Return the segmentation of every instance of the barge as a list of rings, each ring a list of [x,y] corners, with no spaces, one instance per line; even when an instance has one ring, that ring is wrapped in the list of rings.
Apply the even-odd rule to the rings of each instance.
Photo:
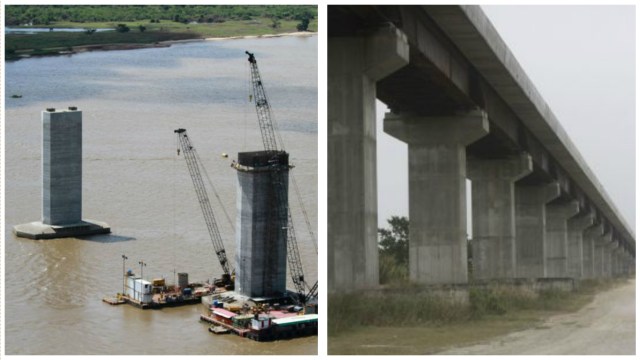
[[[257,341],[269,341],[307,336],[317,335],[318,329],[318,314],[299,314],[295,313],[287,316],[278,317],[271,313],[249,314],[238,314],[222,309],[213,309],[209,315],[201,315],[200,320],[205,322],[211,324],[209,331],[217,334],[221,332],[221,328],[225,329],[234,334]]]
[[[227,291],[226,288],[207,283],[188,283],[188,274],[184,273],[178,273],[178,285],[167,285],[164,278],[159,278],[148,281],[136,276],[129,270],[126,274],[126,285],[124,288],[124,293],[119,293],[114,297],[107,297],[103,298],[103,302],[113,305],[129,304],[141,309],[160,309],[166,307],[172,307],[197,304],[202,303],[202,297],[221,293]]]
[[[269,341],[316,335],[318,330],[318,322],[317,307],[314,303],[303,306],[292,304],[291,294],[276,298],[250,298],[230,291],[226,293],[203,297],[203,304],[207,306],[206,314],[200,316],[201,321],[210,324],[209,331],[215,334],[230,333],[257,341]]]

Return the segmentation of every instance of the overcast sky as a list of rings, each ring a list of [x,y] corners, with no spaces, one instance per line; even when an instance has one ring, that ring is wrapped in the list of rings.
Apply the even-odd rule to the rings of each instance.
[[[631,228],[635,233],[635,43],[635,8],[631,6],[482,6],[483,10],[556,116],[583,157]],[[379,227],[386,226],[386,219],[393,215],[408,215],[407,146],[382,132],[382,121],[385,105],[378,103],[378,179]]]

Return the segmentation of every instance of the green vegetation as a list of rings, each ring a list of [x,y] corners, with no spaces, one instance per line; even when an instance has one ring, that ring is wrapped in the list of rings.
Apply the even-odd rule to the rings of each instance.
[[[163,20],[185,23],[219,23],[227,21],[245,21],[260,18],[274,18],[299,22],[305,19],[309,20],[317,18],[317,6],[309,5],[160,5],[121,5],[115,6],[93,5],[13,5],[5,7],[5,26],[38,25],[56,25],[60,22],[88,23],[93,22],[132,22],[144,20],[155,22]]]
[[[620,283],[615,281],[603,282],[585,280],[577,291],[546,290],[536,293],[530,290],[508,286],[472,287],[469,293],[469,303],[465,304],[427,295],[418,288],[389,290],[375,294],[357,294],[329,296],[329,354],[424,354],[433,353],[454,345],[472,343],[532,326],[553,314],[576,311],[592,301],[595,294]]]
[[[300,25],[308,24],[307,31],[317,31],[317,7],[309,5],[294,6],[288,5],[256,6],[197,6],[193,5],[103,6],[66,5],[62,6],[21,6],[6,6],[5,21],[7,26],[23,26],[29,24],[36,26],[55,28],[80,28],[86,31],[77,33],[61,32],[47,32],[30,35],[11,34],[5,36],[5,56],[8,60],[17,59],[23,56],[57,54],[61,51],[69,51],[84,50],[75,48],[91,45],[95,48],[115,48],[114,44],[121,44],[125,49],[127,44],[154,44],[162,41],[196,39],[215,37],[255,36],[295,32]],[[100,28],[110,28],[116,31],[96,32]]]
[[[84,33],[67,33],[57,32],[45,33],[34,35],[15,35],[6,37],[5,52],[5,58],[8,60],[16,59],[25,54],[33,56],[54,55],[58,54],[62,51],[67,52],[73,51],[74,47],[88,46],[93,45],[100,46],[118,44],[153,44],[162,41],[191,39],[196,36],[191,33],[147,32],[112,32],[94,32],[90,36]]]
[[[407,217],[392,216],[387,221],[391,229],[378,228],[379,242],[379,276],[381,284],[402,283],[408,281],[408,259],[409,221]]]
[[[381,284],[387,284],[404,283],[408,282],[409,278],[408,272],[409,266],[408,253],[409,255],[409,219],[406,217],[393,216],[387,220],[390,229],[378,228],[379,254],[379,278]],[[473,281],[472,245],[471,247],[472,240],[468,239],[467,244],[468,272],[470,281]]]

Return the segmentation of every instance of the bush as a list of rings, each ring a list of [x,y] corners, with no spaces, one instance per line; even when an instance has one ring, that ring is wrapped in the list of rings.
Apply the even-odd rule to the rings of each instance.
[[[116,28],[116,31],[121,33],[125,33],[130,31],[130,28],[124,24],[118,24]]]
[[[306,31],[308,30],[309,22],[310,22],[309,18],[303,18],[301,22],[296,27],[298,31]]]

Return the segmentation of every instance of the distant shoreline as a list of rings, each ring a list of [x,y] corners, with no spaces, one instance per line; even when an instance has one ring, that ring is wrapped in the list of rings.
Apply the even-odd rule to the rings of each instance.
[[[128,43],[106,44],[93,44],[72,46],[71,48],[57,50],[53,48],[49,52],[41,54],[30,54],[20,55],[10,59],[6,59],[6,61],[15,61],[26,58],[52,56],[70,55],[92,51],[130,50],[153,48],[160,48],[169,47],[174,44],[207,41],[216,41],[246,39],[275,38],[287,36],[306,37],[316,36],[318,32],[302,32],[298,31],[296,32],[272,34],[235,36],[223,37],[199,37],[190,39],[172,40],[168,40],[149,43]]]

